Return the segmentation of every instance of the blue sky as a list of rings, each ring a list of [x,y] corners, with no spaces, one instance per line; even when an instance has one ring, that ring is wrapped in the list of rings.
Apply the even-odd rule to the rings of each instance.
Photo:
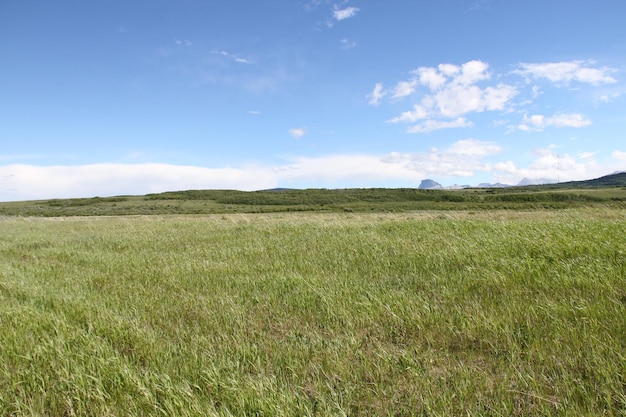
[[[524,178],[568,181],[597,177],[626,169],[626,26],[626,3],[622,0],[392,0],[388,1],[266,0],[54,0],[1,0],[0,15],[0,201],[137,194],[186,189],[230,189],[251,190],[273,188],[416,187],[427,177],[447,186],[491,182],[516,184]]]

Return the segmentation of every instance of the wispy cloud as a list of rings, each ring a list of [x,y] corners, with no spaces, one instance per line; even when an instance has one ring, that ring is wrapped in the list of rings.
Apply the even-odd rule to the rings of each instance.
[[[588,119],[583,115],[579,113],[568,114],[564,113],[560,113],[549,117],[542,115],[530,115],[532,116],[525,115],[522,123],[517,127],[521,130],[526,131],[541,131],[548,127],[565,128],[563,127],[578,128],[586,127],[592,124],[592,121]]]
[[[221,49],[216,49],[208,51],[198,51],[202,48],[181,48],[181,51],[189,51],[189,53],[179,59],[175,67],[181,75],[189,79],[197,86],[220,84],[228,87],[259,93],[275,90],[294,79],[289,67],[281,60],[271,57],[267,57],[260,62],[243,54],[236,53]]]
[[[239,54],[235,54],[225,51],[221,50],[223,51],[212,51],[212,54],[219,55],[229,59],[230,60],[238,63],[245,64],[251,64],[255,63],[251,60],[247,58],[242,58]]]
[[[407,128],[407,133],[428,133],[434,131],[444,129],[455,128],[470,127],[474,124],[462,117],[458,118],[450,121],[434,120],[427,120],[423,123],[417,124]]]
[[[340,9],[336,6],[335,6],[333,14],[333,18],[338,21],[341,21],[355,16],[356,14],[360,9],[355,7],[348,7],[341,9]]]
[[[620,91],[613,91],[603,94],[599,95],[598,99],[596,101],[600,103],[611,103],[622,96],[624,92]]]
[[[491,9],[491,4],[493,0],[475,0],[467,10],[467,12],[474,12]]]
[[[374,88],[372,92],[366,97],[370,100],[367,102],[371,105],[378,106],[383,97],[387,94],[384,90],[384,87],[382,83],[377,83]]]
[[[615,69],[608,67],[593,68],[594,61],[576,60],[572,61],[541,63],[523,63],[519,65],[519,69],[515,70],[514,73],[534,80],[544,79],[554,83],[566,85],[575,82],[585,83],[595,85],[616,83],[618,81],[609,74],[616,72]]]
[[[328,28],[333,28],[336,22],[340,22],[353,17],[361,10],[356,7],[342,7],[349,1],[345,0],[342,0],[340,5],[333,4],[331,11],[331,15],[322,21],[318,22],[318,26],[325,26]],[[327,6],[333,3],[331,0],[312,0],[305,3],[303,7],[307,12],[311,12],[317,9],[322,5]]]
[[[342,50],[343,49],[351,49],[357,46],[356,42],[350,40],[345,38],[344,38],[340,40]]]
[[[183,40],[176,39],[175,41],[176,45],[181,46],[188,47],[192,46],[192,42],[188,40],[187,39]]]
[[[392,93],[392,99],[397,99],[405,97],[410,95],[414,93],[418,84],[418,79],[412,79],[414,80],[400,82],[393,88]]]
[[[304,10],[309,11],[311,11],[317,9],[320,5],[324,3],[328,3],[328,0],[310,0],[303,5]]]
[[[306,133],[306,128],[293,128],[289,130],[289,133],[292,137],[297,139],[303,137]]]

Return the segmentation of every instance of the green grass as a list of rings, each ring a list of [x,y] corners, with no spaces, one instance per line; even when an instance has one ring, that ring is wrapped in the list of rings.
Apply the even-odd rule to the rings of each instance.
[[[37,216],[42,217],[77,216],[183,214],[303,212],[407,212],[421,210],[501,210],[567,209],[585,207],[599,207],[626,208],[626,186],[588,187],[566,187],[562,185],[545,186],[480,189],[448,190],[394,189],[379,188],[363,189],[316,189],[248,192],[228,190],[194,190],[162,193],[143,196],[129,196],[62,199],[0,203],[0,216]]]
[[[386,416],[504,416],[548,415],[565,416],[626,416],[626,212],[617,209],[590,208],[554,211],[461,211],[388,214],[329,213],[238,214],[183,216],[80,217],[45,219],[4,217],[0,225],[0,416],[124,415],[231,416],[381,415]]]

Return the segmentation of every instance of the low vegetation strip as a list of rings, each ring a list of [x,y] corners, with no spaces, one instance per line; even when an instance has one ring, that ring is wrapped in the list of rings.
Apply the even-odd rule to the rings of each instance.
[[[136,215],[177,214],[256,213],[289,212],[359,212],[363,213],[382,212],[407,212],[421,210],[489,210],[506,209],[511,210],[566,209],[585,207],[609,207],[626,209],[626,186],[568,188],[555,185],[530,187],[451,190],[393,189],[378,188],[368,189],[319,189],[263,191],[250,192],[227,190],[196,190],[160,193],[143,196],[130,196],[82,198],[0,203],[0,215],[49,217],[68,216]]]
[[[371,415],[415,416],[486,415],[623,416],[626,411],[626,214],[622,209],[596,208],[537,212],[506,211],[401,213],[397,214],[321,213],[237,214],[190,216],[79,217],[46,219],[3,217],[0,223],[0,415],[102,415],[258,416]]]

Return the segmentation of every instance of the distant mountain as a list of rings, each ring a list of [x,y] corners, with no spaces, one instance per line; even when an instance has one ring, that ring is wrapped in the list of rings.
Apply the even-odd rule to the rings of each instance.
[[[539,185],[544,185],[557,183],[559,181],[555,180],[542,178],[536,179],[524,178],[516,185],[520,186]]]
[[[608,175],[598,178],[589,180],[577,181],[573,181],[554,184],[560,187],[599,187],[622,186],[626,186],[626,172],[618,172],[613,174]]]
[[[443,189],[443,186],[439,183],[431,179],[426,179],[422,180],[418,188],[421,189]]]
[[[563,188],[572,187],[598,187],[621,186],[626,186],[626,171],[621,171],[595,179],[578,181],[562,182],[558,182],[552,179],[542,178],[535,179],[527,178],[522,179],[517,185],[513,185],[500,183],[481,183],[475,186],[469,185],[461,185],[455,184],[450,186],[444,187],[439,183],[432,179],[423,179],[417,189],[436,190],[454,190],[470,188],[507,188],[511,187],[540,186]],[[279,192],[296,190],[291,188],[272,188],[274,189],[259,190],[266,192]]]
[[[506,188],[510,187],[541,186],[562,188],[573,187],[599,187],[626,186],[626,171],[619,171],[609,175],[594,179],[578,181],[562,182],[558,182],[554,179],[540,178],[536,179],[524,178],[516,185],[497,183],[481,183],[475,186],[465,185],[455,185],[444,187],[439,183],[431,179],[426,179],[422,180],[418,188],[421,189],[427,189],[440,190],[444,189],[449,190],[471,188]]]
[[[271,189],[258,190],[261,192],[277,192],[288,191],[295,190],[291,188],[273,188]]]
[[[511,187],[511,185],[499,183],[492,184],[490,183],[482,183],[478,185],[477,188],[504,188]]]

